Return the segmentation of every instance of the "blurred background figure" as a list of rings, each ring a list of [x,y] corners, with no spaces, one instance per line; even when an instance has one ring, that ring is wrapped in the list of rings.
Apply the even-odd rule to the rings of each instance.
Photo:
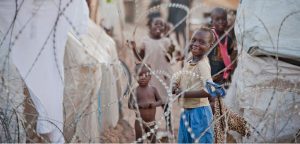
[[[149,13],[147,17],[148,17],[147,27],[148,25],[149,27],[153,19],[157,17],[161,17],[161,12],[159,11],[155,11],[150,13]],[[161,4],[161,0],[151,0],[151,2],[149,6],[149,8],[156,7],[154,6],[159,6]]]
[[[182,9],[181,9],[174,7],[170,7],[169,10],[168,22],[172,23],[175,27],[178,22],[179,22],[185,17],[187,13]],[[175,30],[176,36],[176,38],[181,47],[183,47],[185,45],[186,37],[186,21],[183,21],[178,27],[177,26]],[[191,0],[171,0],[169,1],[173,4],[175,4],[175,3],[184,5],[188,7],[190,7],[190,4]],[[180,37],[184,38],[183,39],[182,41]]]

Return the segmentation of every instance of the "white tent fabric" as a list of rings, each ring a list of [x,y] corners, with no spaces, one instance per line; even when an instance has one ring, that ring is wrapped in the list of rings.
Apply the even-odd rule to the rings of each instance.
[[[120,65],[116,49],[116,45],[112,38],[107,35],[104,30],[92,22],[90,22],[89,29],[89,37],[99,46],[93,51],[95,52],[90,52],[94,54],[93,55],[97,54],[97,57],[104,57],[104,54],[105,55],[109,56],[105,58],[106,62],[102,60],[102,81],[99,94],[101,98],[101,107],[103,107],[103,111],[101,114],[101,130],[103,130],[109,127],[112,127],[116,126],[119,119],[119,110],[118,99],[120,98],[121,94],[119,90],[116,88],[118,88],[120,84],[117,80],[120,74]]]
[[[65,66],[66,74],[65,72],[66,81],[64,102],[65,114],[65,135],[68,141],[73,142],[100,142],[101,134],[106,128],[117,126],[116,125],[119,119],[119,115],[118,96],[122,94],[116,89],[120,86],[117,80],[117,78],[120,72],[116,48],[114,41],[106,34],[104,30],[91,21],[89,21],[88,29],[88,33],[82,35],[79,40],[73,35],[69,35],[66,47],[65,62]]]
[[[45,1],[29,0],[23,1],[19,0],[15,1],[7,0],[2,0],[0,3],[0,14],[1,12],[0,31],[11,33],[11,57],[30,91],[32,98],[39,113],[39,116],[37,124],[37,133],[48,133],[57,128],[62,131],[63,121],[63,109],[62,105],[63,101],[64,77],[63,60],[67,33],[70,29],[70,23],[76,23],[77,19],[80,21],[84,19],[79,19],[72,13],[78,8],[82,7],[84,3],[86,7],[85,0],[75,1],[43,0]],[[60,12],[64,10],[63,14],[65,18],[61,17]],[[7,38],[3,41],[10,41]],[[3,47],[10,47],[7,45]],[[13,27],[10,27],[11,23]]]
[[[242,42],[243,34],[246,38],[243,41],[243,46],[247,52],[251,47],[257,47],[261,50],[257,54],[267,54],[275,55],[277,52],[279,56],[289,58],[300,60],[300,43],[299,39],[300,23],[300,9],[299,11],[300,4],[300,0],[276,0],[272,1],[256,0],[243,0],[240,6],[239,5],[237,16],[235,28],[237,39],[240,42]]]
[[[98,121],[99,117],[99,110],[101,110],[98,105],[98,98],[97,94],[100,88],[100,85],[102,81],[102,74],[101,63],[99,63],[97,59],[102,58],[100,56],[96,58],[86,53],[86,49],[91,49],[91,46],[98,46],[89,41],[86,35],[81,36],[85,41],[89,43],[85,48],[81,42],[72,35],[70,33],[68,39],[66,46],[66,52],[64,61],[65,69],[65,79],[64,104],[65,113],[64,132],[66,138],[68,142],[79,142],[78,139],[82,142],[100,142],[100,126]]]
[[[23,81],[18,71],[13,63],[11,59],[7,58],[7,55],[9,55],[8,48],[0,47],[0,78],[1,76],[0,83],[0,110],[1,120],[5,120],[5,123],[1,122],[0,127],[0,142],[12,143],[19,142],[25,142],[25,134],[22,125],[24,121],[24,115],[22,115],[24,108],[22,104],[24,100],[23,87]],[[4,34],[0,32],[0,39],[2,39]],[[2,45],[6,46],[8,45],[7,41]],[[17,130],[18,130],[20,130],[16,133],[10,133]],[[18,138],[19,135],[19,140]]]
[[[265,54],[272,54],[276,53],[277,49],[273,49],[272,40],[276,47],[278,31],[281,23],[285,16],[299,8],[300,1],[292,0],[263,1],[257,0],[243,0],[237,12],[238,15],[235,26],[235,31],[237,38],[239,54],[237,67],[234,74],[231,86],[224,101],[231,109],[241,114],[248,121],[252,128],[252,132],[250,137],[240,139],[235,135],[239,142],[291,142],[295,140],[295,136],[300,128],[300,115],[299,111],[300,101],[300,67],[285,62],[279,61],[271,57],[257,57],[248,53],[250,47],[257,47],[266,52]],[[281,29],[278,46],[278,52],[280,56],[298,59],[300,55],[299,43],[297,31],[299,30],[299,14],[297,13],[286,20]],[[266,32],[266,28],[270,33],[270,39]],[[261,19],[264,23],[264,26],[260,21]]]
[[[240,56],[238,64],[233,77],[233,81],[224,100],[225,104],[229,106],[233,110],[239,113],[256,129],[252,131],[250,138],[244,138],[242,142],[276,142],[291,142],[299,129],[300,129],[300,107],[300,68],[296,66],[279,61],[278,64],[279,71],[277,80],[277,63],[275,59],[271,58],[260,58],[251,56],[243,51]],[[256,133],[257,130],[260,134]]]

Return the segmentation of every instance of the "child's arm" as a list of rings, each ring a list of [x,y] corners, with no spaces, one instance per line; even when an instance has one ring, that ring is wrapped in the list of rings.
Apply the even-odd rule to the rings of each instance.
[[[214,82],[222,83],[223,79],[223,73],[221,73],[219,74],[214,76],[213,79]]]
[[[134,41],[130,41],[130,46],[132,49],[135,57],[140,61],[142,61],[145,55],[145,45],[142,45],[141,49],[140,47],[140,51],[139,53],[136,47],[136,43]]]
[[[155,95],[156,102],[155,102],[149,105],[151,106],[148,107],[153,108],[163,105],[162,104],[162,100],[156,88],[154,87],[153,86],[154,91],[154,95]]]
[[[205,98],[210,97],[210,96],[205,88],[207,80],[208,81],[212,81],[211,75],[211,71],[209,63],[208,62],[206,63],[202,63],[202,65],[199,65],[198,70],[201,75],[202,79],[202,87],[199,88],[201,89],[194,91],[190,91],[184,92],[184,98]]]
[[[183,61],[184,59],[184,55],[182,55],[180,51],[177,51],[176,54],[176,61]]]
[[[181,92],[180,85],[181,77],[181,73],[177,74],[179,75],[175,75],[175,83],[172,84],[172,94],[176,94],[176,95],[180,93]]]
[[[173,56],[173,52],[175,51],[175,46],[176,45],[172,44],[172,40],[169,38],[163,38],[162,41],[164,45],[166,51],[165,52],[165,57],[168,63],[169,62],[170,62]]]
[[[172,42],[170,46],[169,46],[165,55],[165,57],[168,63],[169,62],[170,62],[173,56],[173,52],[175,51],[175,45],[173,45]]]
[[[190,91],[184,92],[184,98],[206,98],[211,96],[204,90],[198,90],[196,91]]]
[[[237,49],[237,44],[236,40],[230,39],[232,40],[232,44],[230,46],[231,52],[229,53],[231,58],[232,63],[237,57],[238,52]],[[233,69],[231,70],[234,71],[234,69],[235,69],[237,65],[237,61],[236,60],[232,66]]]
[[[128,108],[131,109],[136,109],[135,104],[135,100],[133,98],[133,94],[130,94],[128,102]]]
[[[143,103],[145,104],[138,104],[139,109],[146,109],[150,107],[152,105],[148,103]]]

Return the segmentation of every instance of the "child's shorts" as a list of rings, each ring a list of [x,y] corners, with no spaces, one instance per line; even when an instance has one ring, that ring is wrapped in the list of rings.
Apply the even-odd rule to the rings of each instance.
[[[212,111],[210,106],[202,106],[204,107],[200,107],[191,109],[185,109],[185,110],[181,115],[180,120],[180,124],[178,132],[178,143],[194,143],[196,139],[200,139],[197,141],[200,143],[213,143],[214,141],[213,126],[211,125],[213,120],[213,116]],[[185,125],[185,121],[188,121],[188,125],[191,129],[193,134],[194,134],[194,138],[192,138],[191,133],[188,132],[188,128]],[[184,114],[186,118],[184,122],[182,117]]]

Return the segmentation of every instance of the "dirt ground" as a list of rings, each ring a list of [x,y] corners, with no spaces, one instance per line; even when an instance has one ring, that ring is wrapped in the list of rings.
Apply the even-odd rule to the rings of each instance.
[[[119,120],[119,121],[116,127],[105,130],[101,138],[101,142],[108,143],[131,143],[135,141],[134,124],[135,118],[136,118],[134,113],[132,110],[128,109],[127,104],[128,100],[129,99],[125,98],[122,104],[123,114],[123,118]],[[167,142],[166,137],[161,137],[163,138],[157,140],[158,143],[163,142],[161,143],[172,142],[176,142],[178,130],[180,114],[180,108],[177,104],[177,102],[173,102],[172,117],[172,123],[174,130],[174,134],[175,138],[174,141],[168,141]],[[165,120],[161,118],[163,112],[162,108],[157,108],[156,119],[156,120],[161,122],[162,123],[159,128],[157,137],[166,136],[166,129]],[[227,142],[234,143],[236,142],[232,136],[228,134],[227,137]]]
[[[111,128],[107,130],[105,130],[102,136],[102,142],[115,143],[130,143],[135,141],[134,124],[135,119],[135,115],[133,111],[127,108],[127,104],[128,100],[129,99],[125,98],[122,106],[124,117],[120,120],[115,128]],[[174,134],[175,138],[177,137],[177,133],[179,124],[180,108],[175,102],[173,106],[172,115],[172,124],[174,128]],[[162,108],[157,108],[156,119],[157,121],[161,122],[161,124],[158,131],[158,137],[162,136],[162,135],[166,134],[166,128],[165,120],[162,118],[163,112]],[[166,140],[162,139],[162,140],[157,142],[167,142]]]
[[[103,136],[101,138],[101,142],[106,143],[124,143],[133,142],[135,139],[134,129],[130,125],[127,120],[121,119],[118,123],[116,127],[114,128],[109,129],[104,131]]]

